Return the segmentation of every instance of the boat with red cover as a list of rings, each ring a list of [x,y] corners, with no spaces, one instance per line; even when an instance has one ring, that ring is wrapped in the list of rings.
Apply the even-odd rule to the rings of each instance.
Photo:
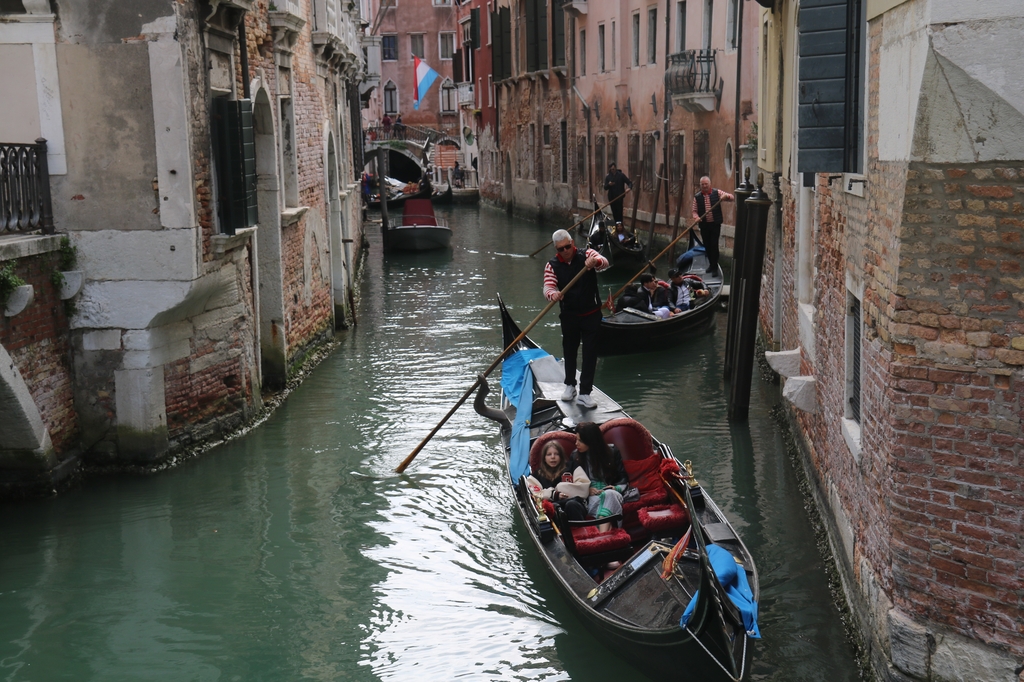
[[[754,560],[728,520],[692,475],[688,462],[681,465],[669,448],[595,386],[592,395],[598,405],[590,410],[560,399],[564,386],[564,366],[525,337],[516,342],[521,333],[499,297],[505,347],[500,410],[486,407],[486,383],[475,401],[477,412],[501,424],[501,440],[519,515],[549,574],[588,626],[620,654],[653,676],[708,682],[744,680],[753,653],[752,639],[759,637],[756,622],[758,576]],[[639,492],[639,499],[624,503],[622,516],[574,522],[548,500],[536,499],[527,488],[525,475],[539,464],[544,444],[557,440],[568,454],[575,449],[575,425],[586,421],[598,423],[606,441],[620,451],[630,482]],[[748,604],[730,598],[739,584],[746,589]],[[598,524],[616,521],[620,526],[601,532]]]
[[[445,220],[436,216],[430,199],[408,199],[404,204],[402,217],[397,223],[389,226],[385,231],[385,247],[389,250],[418,251],[447,248],[450,244],[452,233]]]

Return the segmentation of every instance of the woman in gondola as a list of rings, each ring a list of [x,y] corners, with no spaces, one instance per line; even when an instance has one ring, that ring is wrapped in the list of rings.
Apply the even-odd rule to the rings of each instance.
[[[614,446],[605,443],[599,426],[591,421],[578,424],[577,430],[576,449],[570,458],[570,467],[580,466],[590,481],[586,506],[586,516],[598,519],[622,514],[622,497],[628,486],[628,479],[620,454]],[[611,529],[611,523],[598,525],[599,530],[606,531]],[[567,514],[571,520],[571,501],[565,505]]]

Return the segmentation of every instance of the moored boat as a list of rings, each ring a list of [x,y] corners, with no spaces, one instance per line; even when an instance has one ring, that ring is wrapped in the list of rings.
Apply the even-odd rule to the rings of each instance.
[[[759,636],[755,619],[759,577],[752,557],[729,522],[685,466],[681,467],[668,445],[658,441],[612,399],[595,387],[591,395],[598,405],[591,410],[560,400],[564,380],[563,365],[523,336],[499,298],[505,348],[509,349],[503,365],[501,410],[488,409],[481,394],[476,411],[501,424],[501,442],[518,513],[545,568],[587,626],[624,657],[653,676],[713,682],[744,680],[752,655],[752,639]],[[585,421],[597,422],[607,443],[615,444],[640,498],[624,504],[621,519],[609,518],[571,523],[551,501],[534,498],[524,479],[548,442],[557,441],[569,453],[575,448],[575,425]],[[743,585],[749,598],[746,611],[740,611],[726,593]],[[621,520],[621,527],[602,532],[596,528],[598,523]]]
[[[421,251],[446,248],[450,246],[452,232],[445,219],[436,217],[430,199],[408,199],[404,205],[403,214],[400,221],[388,226],[385,232],[385,242],[387,250]]]
[[[592,217],[588,234],[588,244],[609,260],[612,268],[625,269],[635,271],[643,267],[647,262],[644,243],[637,238],[630,244],[623,244],[616,237],[614,230],[607,227],[607,218],[602,212],[598,212]]]
[[[723,293],[723,275],[720,267],[713,273],[708,273],[706,256],[699,254],[694,257],[683,277],[692,291],[708,291],[706,295],[699,297],[691,296],[694,307],[679,314],[662,319],[652,313],[628,307],[603,318],[598,339],[598,356],[618,355],[658,350],[675,345],[694,334],[708,329],[713,323]]]
[[[431,202],[436,205],[445,205],[453,203],[453,190],[451,184],[449,183],[444,191],[434,191],[431,197]]]

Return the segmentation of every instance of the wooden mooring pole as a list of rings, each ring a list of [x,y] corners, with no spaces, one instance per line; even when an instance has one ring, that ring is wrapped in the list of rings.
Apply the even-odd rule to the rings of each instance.
[[[738,331],[739,315],[739,308],[734,297],[738,294],[738,286],[740,279],[740,274],[743,270],[746,241],[746,200],[754,193],[754,187],[750,182],[750,169],[746,168],[743,182],[735,189],[736,201],[736,215],[732,266],[730,276],[730,298],[728,308],[726,347],[724,359],[724,377],[727,382],[731,379],[734,359],[734,348]]]

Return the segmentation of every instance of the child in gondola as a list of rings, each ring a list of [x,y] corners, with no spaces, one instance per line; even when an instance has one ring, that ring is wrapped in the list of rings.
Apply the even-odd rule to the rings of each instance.
[[[578,500],[582,512],[583,502],[589,493],[590,481],[580,466],[570,466],[567,455],[559,443],[552,441],[545,445],[542,453],[540,466],[527,477],[527,487],[534,496],[550,500],[557,505],[564,506],[570,500]],[[583,515],[575,514],[578,520],[582,520]]]
[[[578,424],[577,431],[576,450],[570,458],[570,467],[577,463],[590,480],[589,486],[586,512],[588,516],[598,519],[621,514],[623,495],[628,487],[628,479],[621,456],[615,447],[605,442],[599,426],[591,421]],[[611,530],[611,522],[597,526],[600,531]],[[566,510],[568,514],[570,508],[567,504]]]

